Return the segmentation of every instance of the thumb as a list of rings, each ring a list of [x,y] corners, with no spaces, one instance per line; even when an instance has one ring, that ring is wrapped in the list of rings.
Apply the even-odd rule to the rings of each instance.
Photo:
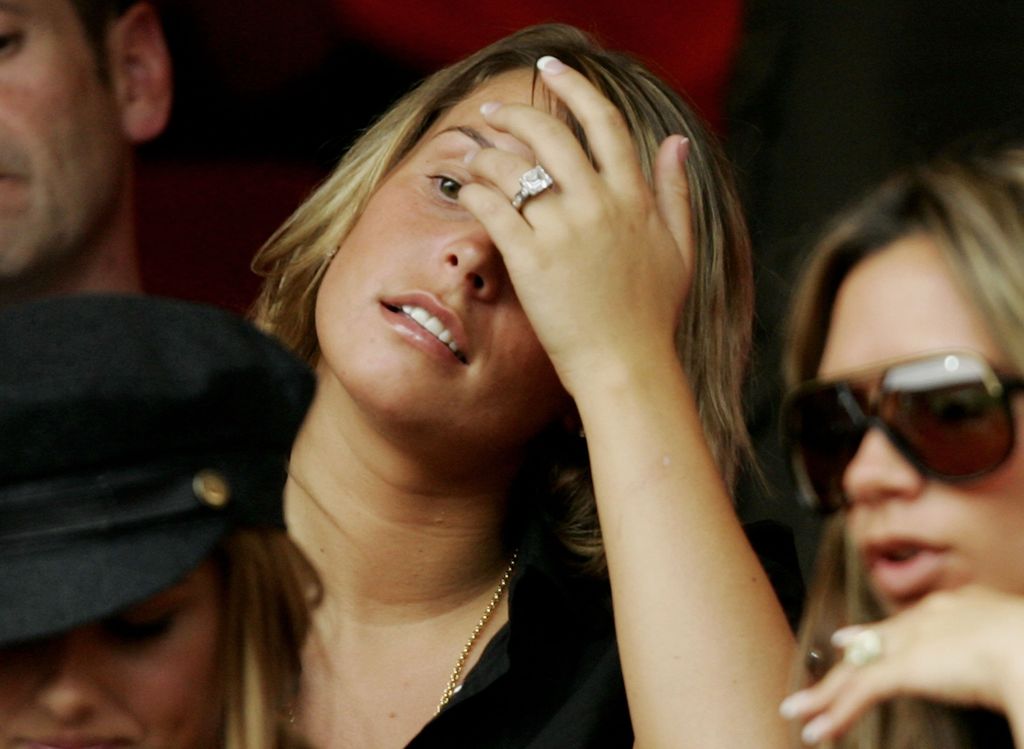
[[[690,149],[690,139],[677,135],[673,135],[666,138],[660,146],[655,163],[654,187],[657,206],[662,218],[673,237],[688,268],[692,268],[693,262],[690,192],[685,166]]]

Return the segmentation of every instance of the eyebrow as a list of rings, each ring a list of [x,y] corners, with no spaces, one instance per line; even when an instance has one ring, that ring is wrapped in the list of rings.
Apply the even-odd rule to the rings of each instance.
[[[457,132],[467,136],[483,148],[495,148],[496,145],[474,128],[466,126],[452,126],[438,133],[438,136],[445,133],[452,132]]]

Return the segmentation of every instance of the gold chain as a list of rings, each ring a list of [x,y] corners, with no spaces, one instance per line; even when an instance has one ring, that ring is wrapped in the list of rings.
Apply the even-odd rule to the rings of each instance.
[[[497,587],[459,656],[453,668],[434,715],[439,714],[454,694],[467,659],[478,637],[494,611],[497,607],[506,589],[517,561],[518,549],[512,555],[508,565],[504,571]]]

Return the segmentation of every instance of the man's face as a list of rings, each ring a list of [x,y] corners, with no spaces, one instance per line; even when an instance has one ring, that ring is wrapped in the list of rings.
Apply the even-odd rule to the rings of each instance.
[[[39,278],[59,276],[72,271],[83,253],[107,240],[115,215],[124,210],[131,146],[122,129],[115,84],[100,80],[96,55],[69,0],[0,0],[0,287],[39,282]]]

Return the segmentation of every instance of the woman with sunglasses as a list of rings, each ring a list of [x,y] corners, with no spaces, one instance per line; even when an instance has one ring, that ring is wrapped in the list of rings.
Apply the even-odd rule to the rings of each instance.
[[[1024,397],[1024,149],[1010,148],[989,156],[975,154],[911,170],[886,184],[845,217],[824,241],[804,278],[795,310],[787,375],[797,386],[784,407],[794,469],[808,500],[819,510],[835,514],[827,528],[801,636],[801,690],[782,703],[782,714],[797,719],[804,743],[846,747],[996,747],[1024,745],[1024,493]]]

